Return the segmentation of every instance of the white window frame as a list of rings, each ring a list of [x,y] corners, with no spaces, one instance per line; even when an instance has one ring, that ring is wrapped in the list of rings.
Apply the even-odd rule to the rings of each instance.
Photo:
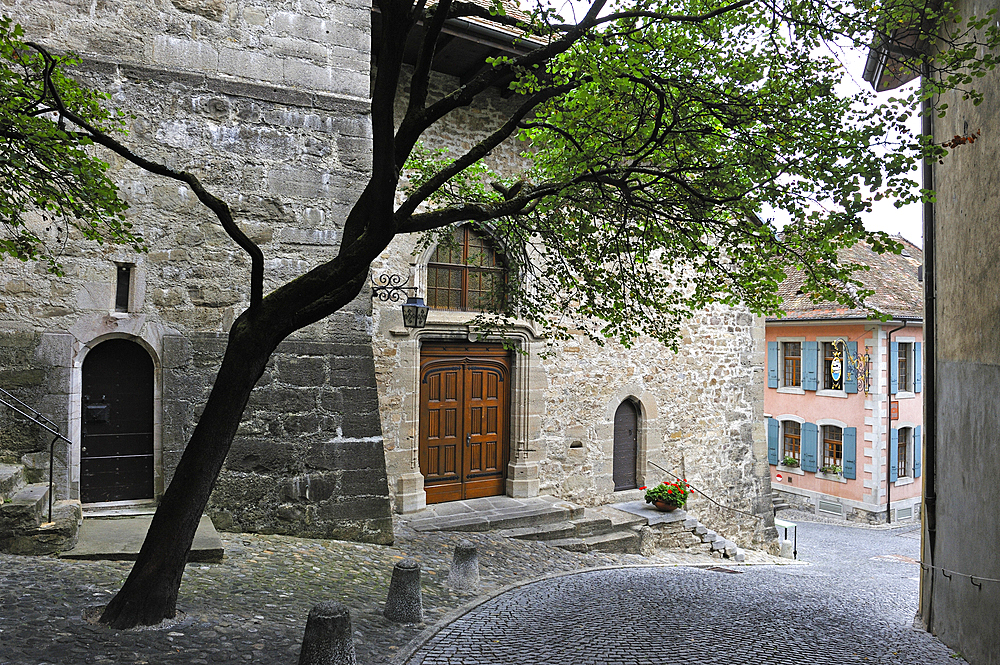
[[[917,425],[908,421],[901,421],[896,423],[896,429],[898,434],[905,430],[909,430],[909,436],[906,449],[906,476],[897,476],[897,480],[892,484],[895,486],[904,486],[914,482],[914,436]]]
[[[833,343],[840,347],[844,338],[834,337],[821,337],[816,339],[817,345],[817,365],[818,385],[821,386],[825,383],[825,366],[824,343]],[[830,389],[818,387],[816,394],[824,397],[847,398],[849,395],[844,387],[840,389]],[[846,387],[847,364],[846,359],[842,358],[842,373],[841,384]]]
[[[803,387],[803,362],[805,351],[804,347],[805,337],[778,337],[776,341],[778,342],[778,386],[777,391],[780,393],[805,395],[805,391]],[[784,383],[785,378],[784,367],[784,343],[800,343],[799,386],[785,386]]]
[[[798,467],[789,467],[782,464],[784,447],[784,422],[791,421],[798,423],[800,426],[806,423],[805,419],[799,416],[792,414],[782,414],[775,417],[779,424],[778,443],[779,461],[777,468],[783,472],[799,475],[804,475],[805,473],[801,468],[801,437],[800,440],[800,456],[799,461],[800,463]],[[800,430],[800,438],[801,436],[801,428]]]
[[[899,385],[897,375],[897,392],[893,397],[896,399],[913,399],[917,397],[914,391],[915,375],[915,368],[914,363],[915,357],[914,352],[916,340],[915,337],[896,337],[893,341],[899,343],[899,355],[903,353],[905,343],[907,352],[908,377],[907,386]],[[897,367],[890,368],[894,373],[898,373],[898,355],[897,357]]]

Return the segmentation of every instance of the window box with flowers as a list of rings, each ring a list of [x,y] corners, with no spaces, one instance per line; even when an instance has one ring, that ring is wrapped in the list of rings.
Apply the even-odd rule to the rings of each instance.
[[[689,496],[692,492],[691,488],[685,479],[678,479],[674,481],[664,481],[660,484],[649,488],[640,488],[645,490],[645,501],[662,511],[671,511],[685,506]]]

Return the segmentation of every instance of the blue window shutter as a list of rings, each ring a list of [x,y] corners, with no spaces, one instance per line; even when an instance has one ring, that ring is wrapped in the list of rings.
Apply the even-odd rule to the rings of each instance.
[[[779,385],[779,342],[768,342],[768,361],[767,388],[777,388]]]
[[[857,444],[856,440],[857,428],[852,427],[843,429],[843,476],[848,479],[856,479],[856,452]]]
[[[817,370],[818,356],[818,344],[815,340],[811,342],[807,341],[802,344],[802,362],[803,374],[802,381],[804,390],[810,390],[814,391],[818,389],[818,374]]]
[[[889,474],[889,478],[890,482],[896,482],[898,479],[898,430],[893,428],[894,429],[890,429]]]
[[[914,478],[918,478],[921,476],[922,442],[922,426],[918,426],[914,428],[913,437],[913,474]]]
[[[899,342],[892,342],[890,346],[890,356],[888,372],[890,379],[890,394],[897,394],[898,390],[898,364]]]
[[[810,423],[803,423],[801,427],[801,462],[800,466],[803,471],[813,472],[817,472],[817,454],[818,428],[816,424]]]
[[[913,362],[914,366],[914,392],[917,393],[921,392],[922,386],[922,346],[920,342],[914,344]]]
[[[845,358],[843,364],[843,370],[845,374],[844,389],[846,393],[857,393],[858,389],[857,372],[855,367],[850,361],[851,358],[857,358],[858,348],[858,344],[855,340],[848,343],[848,350],[849,358]]]
[[[779,423],[776,419],[768,418],[767,423],[768,464],[777,465],[779,461]]]

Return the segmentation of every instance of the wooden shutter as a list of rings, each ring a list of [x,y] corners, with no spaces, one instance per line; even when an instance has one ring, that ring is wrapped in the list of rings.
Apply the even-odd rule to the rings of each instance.
[[[779,422],[773,418],[767,418],[768,463],[772,465],[777,465],[779,461]]]
[[[807,342],[802,343],[802,367],[803,375],[802,379],[803,389],[815,391],[818,389],[818,343],[815,341]]]
[[[890,346],[890,355],[888,372],[890,379],[890,394],[897,394],[898,390],[898,366],[899,342],[892,342]]]
[[[858,350],[858,342],[852,341],[848,343],[848,353],[849,357],[843,359],[843,371],[845,376],[844,385],[845,392],[853,394],[858,392],[858,388],[857,373],[856,369],[850,361],[850,358],[857,358]]]
[[[767,388],[777,388],[779,385],[779,366],[780,358],[778,342],[768,342],[768,363]]]
[[[922,444],[922,426],[916,426],[913,431],[913,478],[919,478],[921,474]]]
[[[898,478],[898,430],[894,428],[890,430],[890,446],[889,463],[890,467],[889,472],[889,478],[890,482],[896,482]]]
[[[803,471],[816,472],[818,468],[817,463],[818,428],[816,424],[810,423],[803,423],[801,429],[801,468]]]
[[[856,440],[857,428],[853,427],[843,429],[842,451],[843,457],[843,476],[847,479],[856,480]]]
[[[914,392],[917,393],[921,392],[922,386],[922,346],[920,342],[916,342],[914,345],[913,360]]]

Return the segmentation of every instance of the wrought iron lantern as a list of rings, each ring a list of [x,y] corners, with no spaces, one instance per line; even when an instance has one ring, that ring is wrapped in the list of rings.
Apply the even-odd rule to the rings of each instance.
[[[429,308],[421,298],[415,294],[417,288],[413,287],[403,286],[404,276],[396,274],[384,274],[376,278],[372,276],[372,297],[377,298],[382,302],[400,302],[405,295],[407,299],[402,305],[402,314],[404,327],[417,329],[425,327]],[[415,295],[409,295],[408,291],[413,291]]]

